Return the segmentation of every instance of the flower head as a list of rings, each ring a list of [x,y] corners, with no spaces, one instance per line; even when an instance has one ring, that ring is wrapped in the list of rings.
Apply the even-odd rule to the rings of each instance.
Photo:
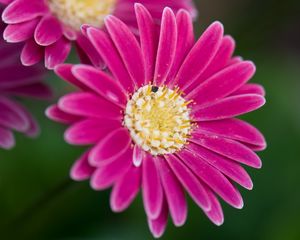
[[[7,5],[3,13],[2,18],[8,25],[4,32],[4,38],[9,42],[15,43],[18,42],[25,42],[21,57],[23,65],[32,65],[44,59],[46,68],[52,69],[58,64],[65,61],[71,49],[71,42],[75,41],[79,53],[83,62],[91,61],[96,65],[101,65],[102,61],[89,43],[80,32],[80,27],[84,24],[88,24],[99,28],[103,27],[104,19],[108,14],[113,14],[124,21],[132,27],[136,27],[134,20],[134,10],[133,5],[135,1],[131,0],[0,0],[0,3]],[[188,9],[195,17],[196,13],[191,0],[179,0],[175,1],[169,0],[141,0],[140,2],[144,4],[151,9],[151,12],[158,20],[164,6],[169,6],[175,10],[181,8]]]
[[[36,136],[39,132],[39,128],[35,120],[27,110],[19,103],[14,99],[18,97],[22,97],[40,99],[47,99],[51,96],[51,92],[47,85],[41,82],[45,73],[43,66],[25,67],[20,64],[18,55],[21,49],[20,45],[14,45],[5,43],[1,38],[0,40],[0,119],[0,148],[9,149],[15,145],[15,142],[12,131],[18,131],[32,137]],[[0,33],[1,35],[5,26],[3,22],[0,22]],[[0,13],[2,11],[0,6]]]
[[[259,108],[265,103],[263,88],[259,85],[247,83],[255,73],[254,63],[233,56],[235,44],[231,36],[223,36],[223,25],[218,22],[213,23],[195,43],[194,38],[192,20],[188,12],[181,10],[176,14],[169,8],[164,9],[161,22],[160,34],[157,35],[153,17],[143,5],[136,4],[135,9],[140,41],[138,41],[127,25],[117,18],[110,15],[104,21],[107,32],[91,27],[86,27],[82,30],[106,63],[108,70],[102,71],[93,66],[85,65],[62,65],[56,68],[56,73],[62,78],[78,87],[80,91],[63,96],[58,103],[47,110],[47,115],[54,120],[71,125],[65,133],[65,140],[72,145],[92,145],[75,163],[71,171],[71,177],[76,180],[90,179],[92,187],[97,190],[113,187],[110,200],[111,208],[118,212],[127,208],[141,189],[146,213],[150,229],[155,237],[161,236],[165,230],[169,212],[175,226],[182,226],[186,220],[187,214],[186,191],[212,222],[218,225],[223,224],[223,213],[217,196],[236,208],[243,208],[242,196],[232,182],[236,182],[247,189],[252,189],[252,181],[241,164],[257,168],[261,168],[261,161],[254,151],[263,150],[266,146],[264,138],[256,128],[236,117]]]

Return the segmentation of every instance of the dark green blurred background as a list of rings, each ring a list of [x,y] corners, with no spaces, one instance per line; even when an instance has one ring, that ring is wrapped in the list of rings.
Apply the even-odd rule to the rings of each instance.
[[[262,170],[249,170],[255,186],[251,192],[241,189],[245,202],[245,208],[239,211],[224,204],[225,222],[223,226],[217,227],[210,223],[198,207],[190,201],[188,221],[183,228],[175,228],[170,222],[163,239],[167,240],[186,239],[228,239],[295,240],[300,239],[300,130],[300,6],[298,0],[277,1],[273,0],[203,0],[197,2],[200,15],[199,20],[196,24],[197,35],[215,19],[224,22],[226,33],[233,35],[237,42],[237,54],[254,61],[257,66],[257,73],[253,81],[264,85],[267,92],[267,105],[260,110],[246,116],[246,119],[258,127],[266,136],[268,143],[268,149],[260,154],[264,162]],[[109,207],[109,191],[97,192],[90,189],[88,182],[74,183],[68,177],[70,166],[83,149],[67,145],[63,140],[63,127],[46,119],[43,113],[44,109],[50,103],[25,102],[35,113],[41,124],[42,132],[38,140],[28,140],[18,134],[17,139],[17,148],[11,151],[0,150],[0,239],[74,239],[127,240],[152,239],[148,229],[140,196],[127,211],[121,214],[113,214]],[[68,88],[50,74],[49,81],[56,89],[57,96]],[[48,196],[48,201],[43,201],[44,196]]]

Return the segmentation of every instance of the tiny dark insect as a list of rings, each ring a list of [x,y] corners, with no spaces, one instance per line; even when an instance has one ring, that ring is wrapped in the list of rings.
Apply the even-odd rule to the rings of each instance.
[[[158,91],[159,87],[155,86],[152,86],[151,91],[155,93]]]

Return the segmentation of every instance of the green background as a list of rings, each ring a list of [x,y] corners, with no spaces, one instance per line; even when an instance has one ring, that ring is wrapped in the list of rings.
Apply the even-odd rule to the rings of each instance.
[[[168,240],[185,239],[228,239],[295,240],[300,239],[300,157],[300,7],[298,1],[287,0],[283,1],[267,0],[205,0],[196,2],[200,15],[195,27],[198,36],[209,23],[217,19],[224,23],[226,33],[232,35],[237,41],[237,54],[254,61],[257,66],[257,73],[252,81],[263,84],[267,93],[267,104],[261,109],[244,117],[256,126],[265,134],[268,144],[267,150],[259,154],[263,161],[263,168],[259,170],[248,169],[254,181],[254,189],[250,191],[241,189],[245,203],[244,209],[236,210],[224,204],[225,222],[223,226],[217,227],[210,223],[198,207],[189,200],[189,214],[187,223],[182,228],[176,228],[169,222],[167,230],[162,239]],[[30,107],[39,120],[42,130],[40,137],[34,140],[29,140],[17,133],[17,147],[11,151],[0,150],[0,239],[98,239],[102,240],[129,239],[152,239],[147,224],[140,195],[128,210],[120,214],[112,213],[109,207],[109,191],[97,192],[91,190],[88,182],[76,183],[69,180],[69,169],[72,163],[84,149],[67,145],[63,140],[64,127],[49,120],[44,116],[44,110],[49,103],[28,101],[24,104]],[[51,72],[47,80],[56,90],[57,97],[69,87],[59,81]]]

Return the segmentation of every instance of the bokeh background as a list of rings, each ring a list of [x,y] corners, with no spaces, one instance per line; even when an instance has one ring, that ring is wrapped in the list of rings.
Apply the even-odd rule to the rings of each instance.
[[[245,202],[244,210],[236,210],[224,204],[225,222],[223,226],[217,227],[210,223],[198,207],[190,201],[188,221],[182,228],[175,228],[170,222],[162,240],[197,239],[215,239],[300,240],[300,76],[300,2],[296,0],[277,1],[273,0],[198,0],[196,3],[200,13],[199,19],[195,25],[198,36],[208,24],[217,19],[224,23],[226,33],[232,35],[237,41],[237,54],[254,61],[257,66],[257,73],[253,80],[264,85],[267,92],[267,104],[260,110],[246,116],[245,118],[260,129],[266,136],[269,149],[259,154],[263,160],[263,168],[259,170],[248,169],[256,186],[251,192],[241,189]],[[140,195],[126,212],[119,214],[112,213],[109,207],[109,191],[95,192],[89,186],[88,182],[76,183],[69,180],[69,168],[76,157],[81,153],[82,149],[67,145],[63,140],[63,127],[45,118],[44,109],[50,103],[26,101],[41,123],[42,132],[37,140],[28,140],[21,136],[17,135],[17,148],[11,151],[0,150],[0,239],[62,239],[137,240],[152,239],[148,229]],[[55,89],[57,97],[69,87],[62,84],[51,72],[48,80]]]

